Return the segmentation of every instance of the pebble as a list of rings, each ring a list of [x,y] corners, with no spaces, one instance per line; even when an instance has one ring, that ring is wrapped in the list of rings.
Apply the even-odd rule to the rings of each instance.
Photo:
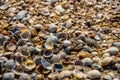
[[[27,15],[28,12],[25,10],[20,11],[18,12],[16,17],[18,18],[16,19],[20,19],[19,20],[23,18]]]

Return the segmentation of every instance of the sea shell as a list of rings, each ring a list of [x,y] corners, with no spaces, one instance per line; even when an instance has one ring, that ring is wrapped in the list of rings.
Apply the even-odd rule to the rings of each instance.
[[[84,65],[82,61],[80,60],[76,60],[74,64],[77,70],[83,70]]]
[[[43,59],[41,59],[41,63],[43,67],[49,70],[52,70],[52,66],[47,60]]]
[[[1,59],[0,61],[0,67],[1,71],[0,69],[0,73],[1,75],[3,71],[3,67],[4,63]]]
[[[91,59],[92,58],[83,58],[82,61],[83,62],[85,66],[91,66],[93,62]]]
[[[51,34],[50,35],[47,39],[47,41],[52,41],[54,43],[58,42],[58,39],[55,35]]]
[[[46,41],[45,44],[45,48],[49,49],[53,49],[54,47],[54,45],[52,41]]]
[[[35,54],[36,50],[35,47],[31,46],[30,47],[29,45],[28,50],[30,54],[31,55]]]
[[[79,55],[79,59],[81,59],[85,58],[89,56],[89,53],[85,51],[81,51],[80,53],[79,51],[78,57]]]
[[[64,39],[63,44],[65,47],[67,46],[70,46],[71,45],[71,41],[69,40],[65,40]]]
[[[14,73],[10,72],[8,73],[3,74],[3,80],[14,80],[15,78],[15,77]]]
[[[50,73],[51,71],[47,69],[43,68],[42,73],[42,74],[46,74],[45,75]]]
[[[44,75],[42,74],[37,74],[37,80],[44,80]]]
[[[37,56],[37,57],[34,58],[35,64],[37,65],[41,64],[41,58]]]
[[[43,67],[41,65],[37,65],[35,68],[35,72],[39,74],[39,73],[43,73],[42,72]]]
[[[62,13],[66,10],[60,5],[57,5],[55,8],[58,12]]]
[[[17,45],[15,43],[11,42],[6,42],[4,45],[5,49],[9,51],[15,51],[17,47]]]
[[[80,71],[74,71],[73,74],[74,78],[81,80],[86,78],[87,76],[85,74]]]
[[[28,74],[24,73],[19,77],[19,79],[17,80],[29,80],[30,78]]]
[[[22,63],[22,64],[25,69],[25,71],[30,71],[34,69],[36,65],[34,61],[33,60],[27,59],[26,61]]]
[[[12,70],[14,74],[19,76],[23,74],[23,69],[22,65],[20,65],[17,61],[16,64],[13,69],[14,70]]]
[[[58,79],[59,74],[56,72],[49,74],[48,77],[49,80],[54,80]]]
[[[26,31],[22,31],[22,33],[20,35],[22,40],[26,41],[30,41],[29,40],[31,37],[31,33],[29,31],[25,30]]]
[[[62,71],[63,67],[63,65],[58,63],[56,64],[54,64],[55,71],[59,71],[57,72]]]
[[[117,55],[119,53],[119,49],[116,47],[111,47],[109,48],[104,51],[103,52],[103,53],[108,52],[112,55]]]
[[[13,59],[9,59],[11,60],[6,61],[5,66],[6,68],[11,70],[15,65],[15,63]]]
[[[112,57],[105,57],[101,62],[102,66],[106,66],[113,60]]]
[[[60,32],[59,34],[58,32],[57,38],[59,39],[63,38],[61,39],[68,39],[68,34],[65,32]]]
[[[65,70],[65,71],[60,72],[59,77],[60,80],[66,78],[67,77],[71,77],[72,73],[72,71]]]
[[[53,53],[54,52],[50,49],[45,49],[43,53],[43,56],[46,58],[48,58],[52,57]]]
[[[26,16],[28,12],[24,10],[23,10],[19,12],[18,11],[17,17],[16,15],[17,19],[21,19],[25,17]]]
[[[89,70],[87,74],[88,78],[93,79],[100,79],[101,77],[101,73],[97,70],[90,70],[90,72]]]

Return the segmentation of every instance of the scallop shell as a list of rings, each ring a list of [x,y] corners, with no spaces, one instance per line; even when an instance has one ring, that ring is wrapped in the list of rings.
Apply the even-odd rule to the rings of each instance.
[[[33,60],[27,59],[26,61],[22,63],[22,64],[25,69],[25,71],[30,71],[34,69],[36,65],[34,61]]]

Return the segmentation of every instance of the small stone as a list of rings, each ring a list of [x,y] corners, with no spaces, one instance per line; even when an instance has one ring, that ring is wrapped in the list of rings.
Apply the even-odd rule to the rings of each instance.
[[[104,58],[106,57],[110,57],[110,54],[109,53],[105,53],[101,56]]]
[[[112,57],[105,57],[101,62],[102,66],[106,66],[113,60]]]
[[[26,16],[28,12],[25,10],[21,10],[23,11],[18,12],[16,17],[18,18],[16,19],[21,19],[25,17]]]
[[[92,70],[87,73],[88,78],[93,79],[100,79],[101,77],[101,73],[97,70]]]

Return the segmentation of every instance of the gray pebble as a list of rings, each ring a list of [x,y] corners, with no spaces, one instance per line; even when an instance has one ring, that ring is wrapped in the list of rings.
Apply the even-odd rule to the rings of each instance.
[[[21,19],[25,17],[26,16],[28,12],[25,10],[21,10],[23,11],[18,12],[16,17],[18,18],[16,19]]]

